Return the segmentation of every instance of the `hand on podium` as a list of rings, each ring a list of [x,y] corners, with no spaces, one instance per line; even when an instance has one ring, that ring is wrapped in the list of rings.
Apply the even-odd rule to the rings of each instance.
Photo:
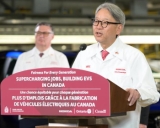
[[[139,92],[135,89],[132,89],[130,88],[125,90],[128,92],[129,92],[128,102],[129,100],[129,103],[130,101],[129,106],[132,106],[140,97],[140,96]]]

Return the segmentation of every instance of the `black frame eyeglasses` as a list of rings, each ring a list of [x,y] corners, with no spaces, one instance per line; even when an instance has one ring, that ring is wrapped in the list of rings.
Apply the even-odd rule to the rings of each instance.
[[[94,26],[98,26],[100,22],[102,24],[100,25],[104,28],[105,28],[109,25],[107,24],[122,24],[118,22],[113,22],[105,21],[101,21],[93,18],[92,21],[92,23]]]
[[[54,34],[51,32],[42,32],[38,31],[34,33],[37,34],[39,37],[42,33],[42,35],[47,36],[50,34]]]

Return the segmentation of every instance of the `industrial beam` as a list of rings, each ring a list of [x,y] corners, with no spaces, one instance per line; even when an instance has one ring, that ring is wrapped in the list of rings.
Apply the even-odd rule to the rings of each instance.
[[[15,11],[16,10],[7,4],[2,0],[0,0],[0,4],[6,8],[4,9],[7,9],[11,11],[13,14]],[[13,0],[12,0],[12,4],[13,2]]]

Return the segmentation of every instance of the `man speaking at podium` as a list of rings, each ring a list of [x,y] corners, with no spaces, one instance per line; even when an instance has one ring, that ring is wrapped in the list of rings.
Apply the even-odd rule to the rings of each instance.
[[[66,56],[62,53],[53,49],[51,46],[51,42],[54,37],[54,32],[52,27],[51,24],[45,22],[41,22],[37,24],[35,28],[35,46],[32,50],[22,53],[19,57],[16,63],[13,73],[15,73],[26,70],[39,68],[52,67],[64,67],[69,68],[69,64]],[[20,127],[18,128],[35,128],[35,126],[41,125],[48,124],[48,120],[46,119],[35,119],[29,118],[31,119],[24,118],[26,119],[21,119],[19,125],[20,123]]]
[[[130,93],[128,98],[129,104],[127,105],[131,106],[137,101],[136,107],[136,111],[127,112],[127,115],[123,116],[113,117],[98,119],[96,121],[97,124],[108,124],[109,128],[139,128],[139,123],[141,108],[157,102],[159,99],[160,95],[157,91],[150,67],[149,66],[144,55],[137,49],[125,44],[121,41],[119,36],[123,29],[125,24],[125,16],[121,9],[117,6],[111,3],[106,3],[99,5],[95,13],[95,17],[93,20],[93,33],[95,38],[98,43],[88,46],[85,51],[80,51],[74,62],[72,68],[82,69],[96,73],[108,79],[128,92]]]

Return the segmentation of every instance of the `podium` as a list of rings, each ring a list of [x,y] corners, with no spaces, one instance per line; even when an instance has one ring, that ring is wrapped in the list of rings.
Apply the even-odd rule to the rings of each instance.
[[[96,122],[97,118],[98,120],[109,117],[125,115],[127,111],[135,111],[136,103],[130,107],[128,100],[129,94],[124,90],[112,82],[97,74],[87,71],[75,69],[65,68],[42,68],[38,69],[29,70],[17,73],[10,76],[3,80],[1,86],[1,90],[4,90],[1,93],[1,114],[8,115],[23,115],[22,118],[47,118],[49,123],[71,123],[78,124],[77,127],[82,128],[107,128],[107,124],[100,125]],[[40,126],[36,126],[36,128],[52,128],[52,126]],[[55,128],[59,128],[59,126],[53,126]],[[62,106],[58,103],[63,104]],[[72,124],[70,127],[73,128]]]
[[[127,100],[129,96],[129,93],[124,90],[112,82],[108,80],[110,83],[110,93],[111,115],[110,117],[117,116],[127,115],[126,114],[126,112],[129,111],[134,111],[136,106],[136,102],[134,105],[130,106],[129,107],[129,102]],[[50,123],[54,122],[54,120],[59,120],[59,123],[65,123],[62,121],[67,120],[76,120],[74,121],[78,123],[78,128],[107,128],[109,127],[105,124],[97,125],[96,123],[96,119],[104,118],[108,118],[106,117],[81,117],[74,116],[76,117],[60,116],[21,116],[24,118],[48,118],[49,123]],[[34,128],[61,128],[58,126],[37,126]],[[68,127],[63,126],[63,128],[76,128],[71,126],[70,127],[66,126]],[[105,103],[105,98],[104,101]]]

